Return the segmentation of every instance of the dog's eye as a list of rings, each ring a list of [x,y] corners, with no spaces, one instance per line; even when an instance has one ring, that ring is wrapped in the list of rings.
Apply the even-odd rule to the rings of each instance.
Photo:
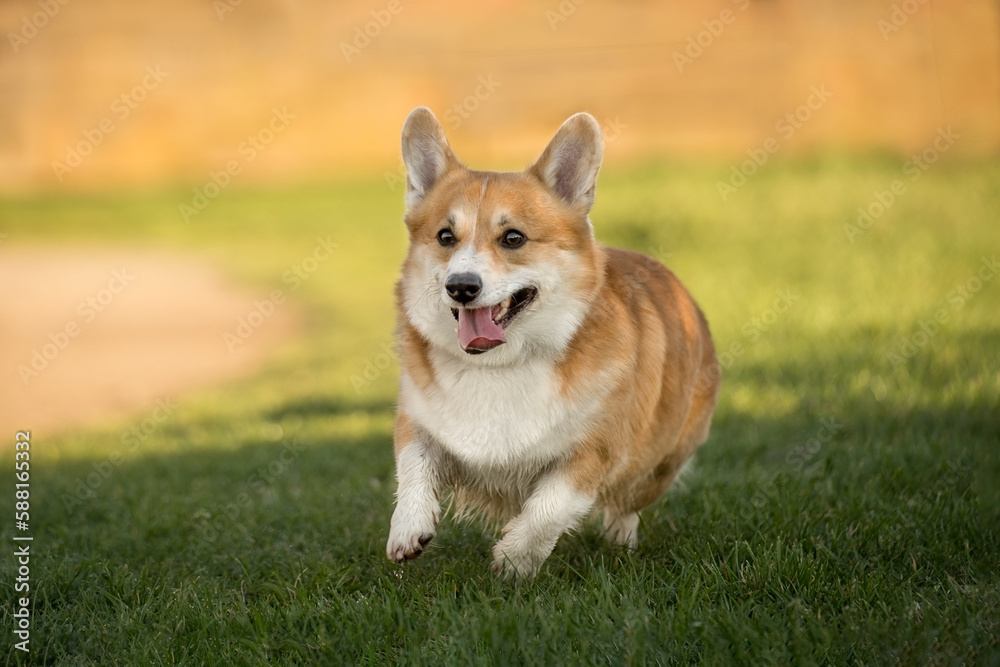
[[[501,239],[502,244],[510,248],[517,248],[524,244],[527,239],[524,234],[516,230],[510,230],[505,233]]]
[[[453,233],[448,229],[441,229],[437,235],[437,239],[441,246],[447,247],[455,245],[455,238]]]

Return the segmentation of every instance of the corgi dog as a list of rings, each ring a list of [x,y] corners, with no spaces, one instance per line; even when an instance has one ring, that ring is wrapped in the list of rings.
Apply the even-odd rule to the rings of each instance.
[[[387,546],[387,558],[398,563],[418,557],[436,533],[443,497],[450,491],[459,515],[484,514],[502,525],[502,537],[493,547],[493,571],[506,578],[533,578],[562,535],[593,513],[603,513],[603,531],[611,542],[631,548],[636,545],[640,510],[657,501],[707,436],[719,389],[719,367],[706,318],[679,280],[659,262],[638,253],[599,245],[589,216],[603,153],[601,127],[586,112],[573,115],[561,126],[536,162],[522,172],[507,173],[470,170],[455,158],[438,120],[427,107],[411,111],[402,131],[402,153],[407,173],[404,218],[410,243],[396,288],[398,350],[401,372],[394,444],[398,488]]]

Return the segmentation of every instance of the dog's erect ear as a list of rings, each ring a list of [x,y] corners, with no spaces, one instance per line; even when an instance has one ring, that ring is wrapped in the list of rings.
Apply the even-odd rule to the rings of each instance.
[[[431,188],[448,170],[459,165],[449,146],[440,123],[431,111],[425,107],[419,107],[412,110],[405,122],[402,133],[402,156],[407,172],[406,204],[409,209],[424,198]]]
[[[570,206],[584,208],[585,213],[589,211],[593,204],[597,176],[603,155],[602,135],[599,123],[588,113],[577,113],[565,121],[534,165],[529,169]]]

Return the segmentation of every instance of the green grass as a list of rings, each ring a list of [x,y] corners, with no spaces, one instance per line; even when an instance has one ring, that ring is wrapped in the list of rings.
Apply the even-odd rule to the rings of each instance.
[[[391,438],[397,365],[372,373],[392,335],[391,287],[405,249],[401,197],[380,179],[264,190],[229,190],[188,226],[176,212],[190,192],[40,198],[0,201],[4,253],[17,241],[92,242],[175,249],[207,257],[255,289],[287,288],[280,276],[328,234],[341,247],[292,297],[306,317],[306,331],[253,378],[176,399],[177,410],[132,452],[120,437],[148,413],[33,445],[32,661],[41,664],[429,664],[921,664],[1000,664],[1000,275],[960,300],[948,297],[999,250],[1000,162],[942,164],[925,174],[863,235],[849,243],[842,226],[901,174],[901,163],[890,159],[829,157],[769,166],[723,203],[714,186],[729,166],[653,164],[603,173],[593,218],[601,239],[662,257],[688,285],[708,315],[726,370],[712,433],[687,484],[644,513],[639,550],[630,554],[604,545],[593,525],[562,539],[537,581],[509,587],[490,574],[490,536],[481,527],[445,521],[430,552],[407,566],[392,565],[383,556],[394,487]],[[14,599],[12,557],[0,558],[5,600]],[[928,338],[916,334],[940,309],[949,316]],[[769,312],[779,289],[796,298],[784,313]],[[88,476],[99,482],[86,499],[73,498]],[[0,625],[9,638],[11,605],[4,603]],[[10,546],[13,529],[5,519],[0,537]],[[11,462],[3,461],[0,479],[12,480]],[[121,465],[101,464],[117,451]]]

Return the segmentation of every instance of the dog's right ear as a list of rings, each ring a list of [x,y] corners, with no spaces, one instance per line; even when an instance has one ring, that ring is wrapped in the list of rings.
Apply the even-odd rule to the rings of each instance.
[[[427,107],[417,107],[410,113],[405,122],[402,133],[402,157],[407,170],[406,185],[406,205],[409,210],[423,199],[437,181],[449,170],[460,165],[449,146],[442,127],[432,112]]]

